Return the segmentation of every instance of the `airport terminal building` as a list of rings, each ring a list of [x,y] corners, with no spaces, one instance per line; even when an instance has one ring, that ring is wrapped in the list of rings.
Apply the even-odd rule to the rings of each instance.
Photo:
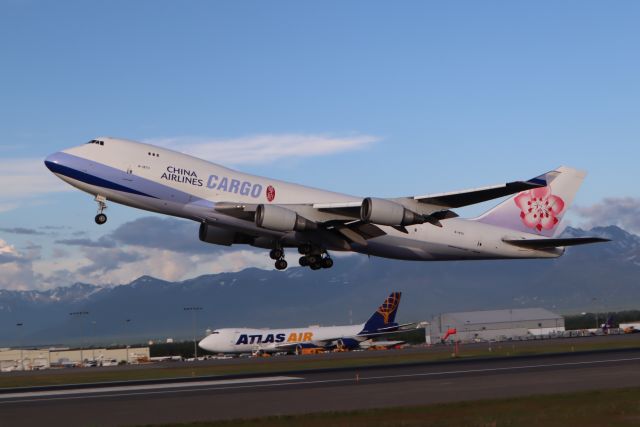
[[[449,330],[455,329],[456,333],[449,336],[447,340],[455,340],[466,342],[477,340],[487,341],[492,340],[502,340],[554,334],[565,330],[564,320],[562,316],[542,308],[524,308],[520,309],[512,309],[464,312],[444,313],[433,319],[427,334],[430,334],[431,342],[437,342],[445,336]]]
[[[0,372],[8,372],[16,370],[31,370],[46,369],[54,367],[74,367],[88,361],[94,362],[98,366],[112,366],[122,363],[141,363],[150,361],[150,352],[149,347],[128,347],[111,349],[103,348],[69,349],[68,348],[22,349],[0,348]]]

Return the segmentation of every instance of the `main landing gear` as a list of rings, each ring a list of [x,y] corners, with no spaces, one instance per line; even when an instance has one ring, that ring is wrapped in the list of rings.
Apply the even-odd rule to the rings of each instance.
[[[270,258],[274,260],[275,260],[275,268],[278,270],[284,270],[287,268],[288,264],[284,258],[284,250],[281,248],[275,248],[270,251]]]
[[[95,220],[96,224],[101,225],[107,222],[107,216],[103,213],[104,211],[107,207],[106,203],[106,199],[104,196],[96,195],[95,200],[98,204],[98,212],[96,216],[95,215]]]
[[[315,248],[309,245],[302,245],[298,248],[298,252],[303,255],[299,259],[299,264],[304,267],[308,266],[313,270],[317,270],[321,268],[331,268],[334,263],[329,255],[326,250],[320,249]]]
[[[332,267],[334,263],[332,259],[329,255],[326,250],[315,247],[307,244],[303,244],[298,248],[298,252],[303,255],[299,259],[299,264],[304,267],[308,267],[314,270],[318,270],[322,268],[327,269]],[[275,260],[275,268],[278,270],[284,270],[287,268],[288,264],[284,258],[284,251],[281,247],[277,247],[272,249],[269,254],[271,259]]]

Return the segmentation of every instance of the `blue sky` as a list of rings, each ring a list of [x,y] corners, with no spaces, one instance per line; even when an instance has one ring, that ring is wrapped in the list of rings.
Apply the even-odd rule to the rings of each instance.
[[[575,224],[617,223],[639,231],[638,170],[640,123],[640,4],[628,0],[612,3],[581,1],[549,2],[286,2],[48,1],[6,0],[0,4],[0,157],[5,165],[0,173],[0,251],[5,287],[22,289],[57,285],[76,280],[124,281],[142,273],[179,279],[194,273],[192,264],[167,273],[140,257],[140,249],[120,241],[117,248],[101,247],[113,260],[111,267],[121,274],[105,275],[105,265],[87,275],[96,262],[86,246],[54,243],[76,237],[94,242],[150,214],[111,205],[109,223],[100,229],[92,223],[96,207],[89,196],[62,186],[40,163],[47,154],[101,135],[206,147],[209,159],[231,159],[226,148],[257,140],[284,154],[278,158],[245,151],[231,166],[263,175],[359,195],[390,196],[431,193],[525,179],[565,163],[590,173],[576,200],[580,214],[570,217]],[[236,269],[254,263],[266,267],[260,252],[227,252],[213,270]],[[157,259],[182,258],[184,253],[157,246]],[[296,143],[296,138],[328,149],[323,150]],[[197,254],[199,263],[208,260],[205,252]],[[487,206],[461,212],[474,215]],[[211,249],[217,260],[224,253]]]

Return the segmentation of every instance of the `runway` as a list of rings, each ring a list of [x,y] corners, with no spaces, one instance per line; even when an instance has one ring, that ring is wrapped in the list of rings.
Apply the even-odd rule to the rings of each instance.
[[[556,355],[414,364],[367,368],[284,373],[249,377],[199,378],[186,382],[152,382],[76,388],[43,388],[0,393],[0,412],[4,425],[121,425],[196,421],[372,408],[448,402],[613,388],[640,386],[640,349],[626,350]]]

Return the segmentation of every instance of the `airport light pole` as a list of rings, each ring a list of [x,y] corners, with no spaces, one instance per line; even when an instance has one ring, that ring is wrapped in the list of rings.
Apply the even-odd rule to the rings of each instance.
[[[194,346],[194,361],[197,360],[197,343],[196,332],[197,316],[197,312],[203,310],[203,308],[198,306],[189,306],[182,309],[185,311],[191,311],[192,315],[193,336]]]
[[[92,346],[92,359],[94,363],[95,361],[95,349],[96,329],[96,321],[94,320],[91,321],[92,326],[92,330],[91,335],[92,333],[92,339],[94,340],[94,344]]]
[[[84,331],[82,319],[82,316],[88,315],[90,313],[87,311],[77,311],[75,312],[70,312],[69,315],[73,317],[76,317],[80,319],[80,335],[81,333],[80,357],[81,367],[84,362],[83,353],[84,335]]]
[[[125,319],[124,328],[125,326],[125,334],[126,338],[124,339],[128,339],[131,337],[128,337],[129,333],[129,327],[131,320],[132,319],[129,318]],[[130,345],[126,345],[127,349],[129,346]]]
[[[466,342],[470,342],[469,335],[469,326],[470,322],[471,321],[467,320],[465,322],[465,340]]]
[[[130,317],[125,320],[124,326],[125,330],[124,336],[125,334],[125,340],[129,339],[128,335],[129,333],[129,326],[131,321]],[[130,345],[131,344],[125,344],[125,350],[127,359],[127,363],[129,363],[130,355],[129,351]]]
[[[18,328],[19,337],[20,355],[20,361],[21,371],[24,371],[24,367],[23,348],[23,332],[22,334],[23,328],[23,324],[21,321],[20,323],[16,323],[16,327]]]

